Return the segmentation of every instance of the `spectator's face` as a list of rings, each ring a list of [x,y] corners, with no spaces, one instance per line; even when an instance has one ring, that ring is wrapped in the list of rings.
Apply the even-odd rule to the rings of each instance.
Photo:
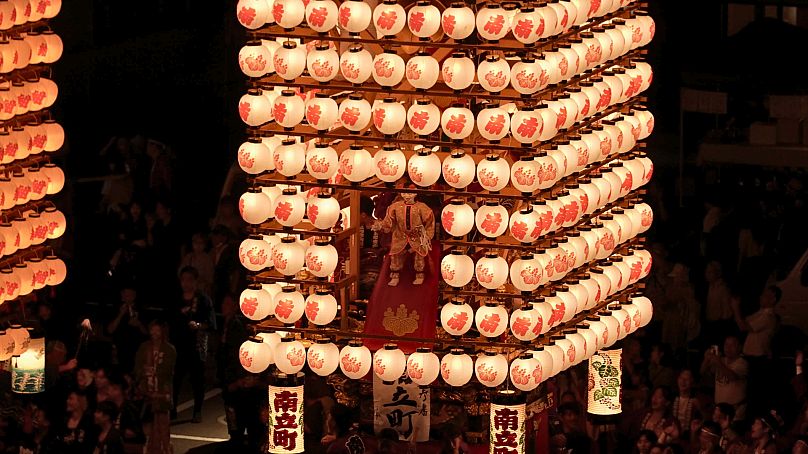
[[[181,275],[180,280],[180,284],[182,289],[184,293],[191,293],[195,292],[197,288],[197,284],[196,280],[192,274],[186,272]]]
[[[643,454],[650,453],[652,446],[651,441],[644,435],[639,437],[636,445],[639,453]]]
[[[565,411],[561,416],[562,421],[565,425],[575,427],[578,423],[578,416],[575,412],[571,411]]]
[[[95,424],[99,425],[106,424],[110,421],[107,415],[100,411],[96,410],[95,412],[94,410],[94,420]]]
[[[67,398],[66,409],[68,412],[72,412],[80,410],[80,399],[76,393],[70,393]]]
[[[729,423],[727,415],[723,414],[719,407],[715,407],[713,414],[712,420],[720,425],[722,429],[726,427]]]
[[[142,207],[138,204],[137,203],[133,203],[130,207],[130,213],[131,217],[135,219],[139,219],[142,213]]]
[[[163,332],[161,327],[157,325],[152,325],[149,330],[150,338],[152,341],[157,343],[162,342],[163,338]]]
[[[136,291],[133,289],[131,289],[126,288],[121,291],[121,301],[126,304],[132,304],[135,302],[136,298]]]
[[[205,252],[204,251],[206,246],[206,242],[204,238],[199,236],[195,236],[192,242],[192,247],[194,252],[199,253]]]
[[[737,358],[740,352],[739,340],[733,337],[725,339],[724,348],[724,353],[726,357],[731,358]]]
[[[693,380],[692,374],[689,370],[685,370],[679,374],[677,382],[680,392],[684,391],[688,391],[691,389]]]
[[[661,361],[663,355],[659,348],[657,347],[653,347],[651,351],[650,360],[651,362],[655,364],[659,364]]]
[[[123,392],[121,386],[118,384],[109,384],[107,393],[110,401],[117,401],[123,398]]]
[[[82,368],[77,373],[77,383],[80,388],[85,388],[91,385],[94,378],[93,373],[90,369]]]
[[[759,418],[754,420],[751,429],[751,437],[754,439],[760,439],[766,434],[766,430],[765,426]]]
[[[651,406],[653,410],[661,410],[665,409],[668,403],[666,397],[661,389],[654,390],[651,400]]]
[[[35,408],[32,417],[32,424],[35,429],[45,429],[50,426],[50,422],[48,418],[46,413],[42,410],[38,408]]]

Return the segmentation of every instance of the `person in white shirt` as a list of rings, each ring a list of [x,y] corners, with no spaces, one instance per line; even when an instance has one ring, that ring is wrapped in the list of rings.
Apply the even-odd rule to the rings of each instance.
[[[740,343],[737,337],[729,336],[724,341],[723,358],[712,348],[707,350],[701,369],[702,374],[711,372],[715,374],[715,390],[714,401],[718,403],[726,403],[732,405],[735,409],[735,419],[744,419],[747,394],[747,378],[749,370],[749,366],[746,360],[740,355]]]
[[[757,312],[745,318],[740,313],[738,299],[733,299],[733,310],[736,322],[740,330],[748,333],[743,346],[743,354],[747,357],[771,357],[771,342],[778,325],[778,319],[774,309],[782,296],[782,292],[777,286],[768,286],[761,295],[759,300],[760,308]]]

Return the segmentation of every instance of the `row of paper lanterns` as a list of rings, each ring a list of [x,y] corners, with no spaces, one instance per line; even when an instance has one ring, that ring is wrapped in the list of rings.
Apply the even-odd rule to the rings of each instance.
[[[58,87],[51,79],[40,77],[36,80],[23,82],[17,81],[0,84],[0,121],[5,121],[17,116],[26,114],[32,112],[37,112],[50,107],[54,104],[58,96]]]
[[[336,27],[349,33],[356,34],[363,32],[373,23],[378,38],[397,36],[407,26],[412,34],[419,38],[429,38],[442,29],[447,36],[456,40],[466,39],[476,30],[482,39],[492,41],[502,40],[511,31],[514,38],[524,43],[531,43],[567,32],[574,26],[584,25],[590,19],[604,16],[628,5],[632,0],[599,1],[589,0],[565,0],[548,4],[542,7],[504,8],[499,3],[488,3],[476,12],[466,5],[453,5],[441,12],[437,7],[427,2],[418,3],[406,11],[403,6],[392,0],[385,0],[372,9],[370,5],[360,0],[346,0],[338,6],[333,0],[314,0],[307,3],[302,0],[240,0],[236,6],[237,18],[244,27],[254,30],[270,24],[276,24],[286,29],[291,29],[302,25],[304,21],[308,27],[319,33],[326,33]]]
[[[272,268],[287,276],[294,276],[305,267],[311,273],[316,277],[324,278],[330,276],[334,271],[338,263],[338,254],[336,248],[330,244],[317,242],[312,245],[298,239],[294,236],[280,237],[273,235],[252,237],[243,240],[239,247],[239,258],[242,265],[248,270],[254,272],[259,272],[265,269]]]
[[[0,222],[0,257],[7,257],[18,251],[22,251],[30,247],[42,244],[48,240],[60,238],[66,230],[66,219],[63,213],[56,208],[48,207],[40,212],[29,211],[20,216],[14,217],[8,222]]]
[[[15,26],[20,26],[29,23],[37,22],[44,19],[52,19],[60,12],[62,4],[62,0],[10,0],[0,2],[0,30],[8,30]]]
[[[6,361],[12,357],[22,355],[28,348],[31,338],[29,329],[17,324],[13,324],[8,328],[0,331],[0,362]],[[0,282],[0,291],[2,291],[2,282]]]
[[[255,321],[261,321],[271,317],[286,325],[293,325],[302,319],[304,315],[310,324],[321,326],[328,325],[335,319],[338,309],[338,304],[336,299],[330,291],[324,288],[315,290],[305,297],[296,286],[280,283],[257,285],[250,286],[242,292],[239,298],[239,305],[242,312],[248,319]]]
[[[8,41],[0,41],[0,73],[5,74],[18,69],[22,69],[30,65],[43,64],[52,64],[59,60],[63,52],[63,44],[61,38],[50,30],[42,33],[32,32],[13,37]]]
[[[56,256],[48,256],[44,258],[31,258],[8,268],[0,269],[0,303],[13,300],[20,296],[24,296],[48,286],[56,286],[62,283],[66,277],[66,267],[64,262]]]
[[[63,128],[53,120],[47,120],[42,123],[30,123],[24,126],[16,126],[10,130],[0,131],[0,164],[6,165],[14,162],[23,160],[32,155],[37,155],[43,152],[56,152],[63,146],[65,137]]]
[[[47,164],[41,167],[30,167],[13,171],[9,177],[0,177],[0,209],[6,210],[23,205],[31,201],[38,201],[49,195],[53,195],[61,191],[64,186],[65,178],[63,171],[58,167],[52,164]]]
[[[441,377],[449,386],[464,386],[474,375],[481,384],[490,387],[498,387],[510,376],[512,385],[523,391],[535,389],[541,382],[588,359],[599,349],[607,348],[650,321],[652,314],[651,302],[645,297],[635,297],[627,304],[600,314],[575,328],[553,337],[548,345],[532,350],[511,360],[509,368],[507,356],[493,351],[480,353],[475,360],[461,349],[453,349],[441,358],[427,349],[420,349],[407,356],[394,345],[387,345],[373,353],[359,341],[352,341],[342,348],[325,339],[312,343],[308,348],[300,341],[274,333],[263,333],[243,343],[239,351],[240,362],[246,371],[260,374],[273,364],[283,373],[296,374],[306,366],[317,375],[326,376],[336,372],[337,368],[349,379],[361,379],[371,372],[385,381],[394,381],[406,374],[414,383],[426,387]]]

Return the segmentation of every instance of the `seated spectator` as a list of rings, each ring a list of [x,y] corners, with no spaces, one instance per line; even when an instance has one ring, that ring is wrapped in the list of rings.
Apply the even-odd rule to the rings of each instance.
[[[722,402],[715,405],[713,413],[712,420],[714,423],[718,424],[721,429],[722,435],[729,429],[731,424],[735,419],[735,406]]]
[[[657,436],[655,432],[651,430],[642,430],[639,435],[636,442],[635,447],[635,452],[638,454],[650,454],[652,449],[656,445],[658,440]]]
[[[712,348],[707,351],[701,369],[703,373],[715,373],[715,402],[722,403],[727,403],[734,406],[736,419],[742,419],[745,413],[747,392],[747,378],[749,367],[745,359],[740,356],[740,344],[738,338],[734,336],[728,336],[724,343],[724,357],[719,356]]]
[[[114,422],[118,416],[118,411],[114,403],[107,401],[99,403],[94,413],[94,421],[98,429],[98,434],[95,447],[94,454],[124,454],[123,445],[119,431],[114,426]]]

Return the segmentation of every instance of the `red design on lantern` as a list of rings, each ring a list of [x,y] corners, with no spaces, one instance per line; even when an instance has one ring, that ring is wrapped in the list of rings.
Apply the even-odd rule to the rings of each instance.
[[[444,229],[444,230],[448,232],[451,231],[452,226],[454,221],[454,213],[450,211],[446,211],[441,217],[441,222]]]
[[[286,299],[278,301],[276,306],[275,311],[276,316],[284,318],[289,318],[293,310],[294,304],[292,300]]]
[[[485,127],[485,130],[492,134],[500,134],[504,128],[505,118],[503,114],[498,114],[490,117]]]
[[[273,18],[276,23],[280,23],[283,17],[284,11],[284,9],[283,4],[279,3],[274,3],[272,11]]]
[[[478,178],[480,182],[483,186],[496,187],[499,178],[490,170],[483,170],[478,174]]]
[[[499,314],[495,313],[485,316],[479,325],[480,330],[487,332],[492,333],[496,331],[501,320]]]
[[[341,361],[345,372],[358,372],[361,366],[360,362],[353,356],[349,355],[343,357]]]
[[[386,11],[382,12],[377,20],[377,24],[379,28],[390,30],[395,24],[397,17],[397,13],[394,11]]]
[[[490,84],[492,88],[496,88],[505,85],[506,81],[506,77],[501,70],[495,73],[492,71],[485,75],[485,80]]]
[[[519,384],[524,385],[528,384],[531,378],[526,369],[520,366],[517,366],[511,369],[511,373],[512,379],[515,384]]]
[[[493,273],[486,267],[482,268],[478,268],[478,277],[477,277],[479,282],[484,283],[491,283],[493,280]]]
[[[530,319],[523,317],[517,317],[514,321],[511,327],[512,331],[520,336],[525,337],[530,326]]]
[[[247,102],[241,102],[239,105],[239,114],[242,121],[246,122],[251,110],[251,105]]]
[[[527,232],[527,224],[520,221],[518,221],[513,223],[511,227],[511,232],[512,236],[520,240],[524,239]]]
[[[319,301],[309,301],[306,305],[305,311],[306,317],[310,320],[315,320],[319,311]]]
[[[239,21],[247,26],[251,25],[256,16],[256,9],[249,7],[242,7],[238,14]]]
[[[534,135],[538,126],[538,120],[536,117],[524,118],[522,122],[517,129],[517,133],[525,137],[530,137]]]
[[[272,110],[274,119],[278,122],[283,122],[286,112],[286,106],[284,103],[280,102],[274,105]]]
[[[383,157],[385,158],[380,159],[377,165],[377,167],[382,175],[389,176],[393,176],[397,173],[399,166],[394,162],[388,162],[388,157]]]
[[[298,366],[303,364],[305,356],[302,349],[297,348],[290,350],[287,354],[287,358],[289,361],[291,366]]]
[[[526,39],[530,36],[532,29],[533,25],[533,21],[530,19],[523,19],[518,21],[516,25],[513,28],[513,32],[515,36]]]
[[[341,8],[340,7],[338,20],[340,25],[344,28],[348,25],[351,15],[351,9],[348,7],[343,7],[345,8]]]
[[[454,279],[455,271],[449,264],[444,264],[442,267],[441,272],[442,278],[447,281]]]
[[[527,70],[523,70],[516,74],[515,78],[519,86],[523,88],[530,89],[535,88],[538,82],[539,82],[534,73],[527,73]],[[541,74],[544,75],[544,70]]]
[[[481,382],[495,382],[498,374],[491,365],[479,364],[477,368],[478,377]]]
[[[464,328],[468,321],[468,313],[464,312],[457,312],[445,323],[448,325],[446,326],[455,331],[459,331]]]
[[[258,306],[258,298],[244,298],[241,303],[241,310],[245,315],[250,316],[254,316]]]
[[[416,32],[420,32],[425,20],[424,12],[419,11],[412,14],[409,19],[409,25],[412,30]]]
[[[310,368],[317,369],[321,369],[324,363],[324,359],[321,356],[319,352],[311,352],[310,350],[308,360]]]
[[[502,218],[501,214],[497,212],[498,213],[488,213],[483,221],[480,226],[481,229],[492,234],[496,232],[502,222]]]
[[[292,212],[293,208],[291,202],[279,202],[275,209],[275,217],[279,219],[284,221],[288,220],[288,219]]]
[[[314,75],[320,77],[326,77],[331,75],[333,71],[332,65],[328,62],[323,62],[319,60],[312,63],[312,68],[314,71]]]
[[[387,78],[392,75],[394,70],[391,66],[389,60],[380,59],[375,62],[374,67],[375,71],[378,76]]]
[[[355,126],[357,121],[360,114],[359,108],[355,107],[345,108],[341,116],[342,123],[348,125]]]
[[[453,14],[447,14],[442,19],[442,27],[447,34],[451,35],[457,22]]]
[[[536,267],[528,266],[523,269],[520,273],[521,278],[523,279],[524,283],[532,285],[533,284],[538,284],[540,280],[540,268]]]
[[[426,111],[417,111],[419,112],[414,112],[410,120],[411,127],[419,130],[423,130],[427,123],[429,119],[429,113]]]
[[[252,55],[245,58],[244,62],[251,71],[262,71],[266,68],[266,62],[261,54],[254,59]]]
[[[353,79],[358,78],[360,70],[353,64],[347,61],[343,61],[341,65],[341,69],[343,74],[346,78]]]
[[[409,80],[416,80],[420,79],[421,71],[416,64],[408,64],[406,70],[406,78]]]
[[[493,35],[496,35],[500,33],[504,25],[505,19],[503,15],[500,14],[495,16],[491,16],[488,21],[483,28],[484,30]]]
[[[514,178],[518,184],[525,186],[529,186],[533,184],[535,180],[536,175],[528,169],[524,167],[519,167],[514,173]]]
[[[446,128],[447,132],[457,134],[461,133],[464,128],[466,122],[466,118],[465,114],[459,114],[455,115],[451,115],[449,121],[447,121]]]
[[[311,124],[315,125],[319,123],[320,116],[321,114],[321,110],[320,106],[316,104],[312,104],[307,107],[306,117]]]
[[[328,10],[324,6],[320,8],[314,8],[312,9],[308,19],[309,24],[318,27],[323,27],[325,21],[328,15]]]

